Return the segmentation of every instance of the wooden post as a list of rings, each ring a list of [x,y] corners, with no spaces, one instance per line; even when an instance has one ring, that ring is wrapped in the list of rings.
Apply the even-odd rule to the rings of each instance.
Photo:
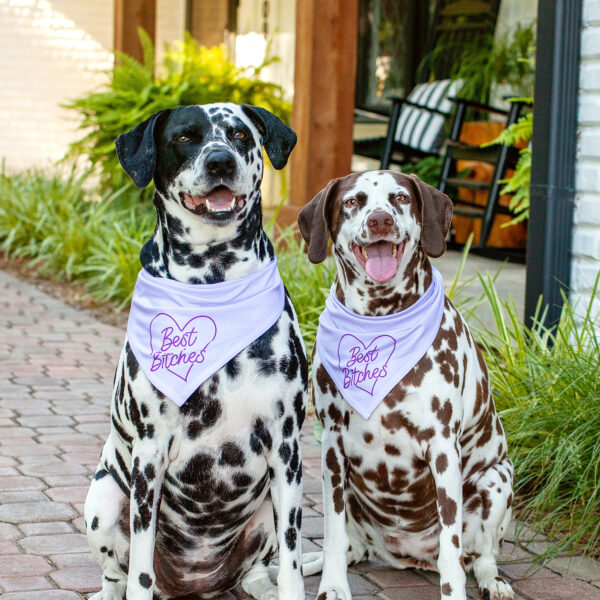
[[[350,170],[353,145],[353,112],[354,106],[358,15],[358,0],[298,0],[296,4],[296,37],[294,99],[292,118],[292,125],[298,136],[298,144],[291,156],[290,191],[289,203],[280,212],[278,222],[284,226],[294,222],[299,211],[330,179],[348,174]]]
[[[125,53],[143,63],[143,51],[139,39],[138,30],[139,26],[146,31],[153,43],[155,42],[156,20],[156,0],[114,0],[114,49]]]

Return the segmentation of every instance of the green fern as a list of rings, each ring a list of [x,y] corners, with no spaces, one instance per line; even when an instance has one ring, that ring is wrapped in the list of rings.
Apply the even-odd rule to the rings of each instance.
[[[504,185],[500,194],[513,194],[508,207],[516,216],[501,227],[507,227],[529,219],[531,166],[531,147],[529,143],[533,132],[533,113],[531,112],[522,117],[515,123],[503,130],[497,138],[481,146],[484,147],[499,144],[510,146],[520,143],[526,142],[527,146],[520,150],[520,156],[513,175],[509,178],[501,180]],[[533,100],[528,98],[525,100]]]

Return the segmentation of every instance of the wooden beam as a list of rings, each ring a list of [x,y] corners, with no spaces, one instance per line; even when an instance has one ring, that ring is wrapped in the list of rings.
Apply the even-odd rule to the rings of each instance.
[[[289,204],[280,211],[279,221],[282,226],[295,221],[298,212],[330,179],[348,174],[350,170],[353,145],[353,116],[355,89],[358,12],[358,0],[299,0],[296,4],[296,38],[294,94],[292,125],[298,136],[298,143],[291,157],[290,190]]]
[[[146,31],[153,43],[155,43],[156,21],[156,0],[114,0],[114,49],[125,53],[143,63],[143,51],[139,39],[138,30],[139,26]]]

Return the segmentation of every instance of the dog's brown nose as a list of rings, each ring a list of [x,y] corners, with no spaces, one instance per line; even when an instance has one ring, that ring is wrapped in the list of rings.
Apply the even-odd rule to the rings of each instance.
[[[372,214],[368,217],[367,224],[369,230],[372,234],[385,235],[389,234],[394,221],[392,216],[386,212],[381,211]]]

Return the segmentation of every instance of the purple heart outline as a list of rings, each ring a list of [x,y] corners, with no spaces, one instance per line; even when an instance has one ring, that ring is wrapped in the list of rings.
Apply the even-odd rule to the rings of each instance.
[[[350,338],[358,343],[364,349],[364,353],[379,340],[385,339],[390,340],[392,344],[386,358],[381,352],[375,361],[368,363],[372,368],[382,369],[386,367],[396,347],[396,341],[392,336],[384,334],[376,337],[367,345],[354,335],[350,334],[344,334],[340,339],[338,346],[338,365],[341,370],[345,369],[350,357],[350,348],[358,346],[355,342],[350,342]],[[374,387],[381,377],[374,377],[371,389],[362,386],[366,384],[366,380],[362,385],[357,383],[353,385],[372,396],[374,391]],[[347,337],[351,345],[344,343]]]
[[[168,313],[161,312],[155,315],[151,321],[149,327],[151,356],[155,355],[155,348],[154,340],[164,340],[163,333],[167,327],[173,323],[182,336],[187,333],[191,334],[192,328],[188,330],[188,326],[193,323],[198,327],[196,342],[193,345],[184,347],[187,352],[194,352],[198,355],[201,355],[215,338],[217,333],[217,327],[215,322],[211,317],[204,315],[198,315],[188,320],[183,327]],[[195,362],[186,363],[182,362],[177,365],[166,367],[168,371],[186,382],[192,368],[199,363]],[[160,351],[161,343],[159,342],[156,348],[156,351]],[[173,352],[179,352],[176,348]]]

